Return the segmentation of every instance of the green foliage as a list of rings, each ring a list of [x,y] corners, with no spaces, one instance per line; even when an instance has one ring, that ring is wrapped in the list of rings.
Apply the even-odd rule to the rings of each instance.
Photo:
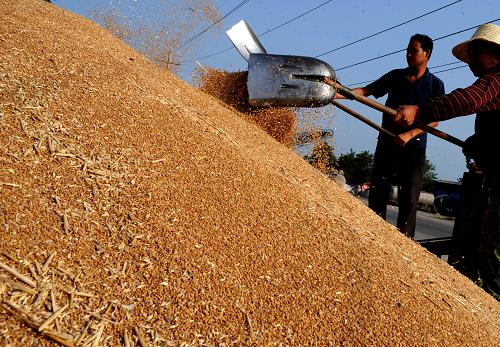
[[[424,191],[433,192],[434,190],[434,182],[437,178],[437,175],[435,171],[436,170],[436,166],[427,159],[425,160],[424,169],[424,173],[422,190]]]
[[[355,185],[364,183],[369,181],[373,165],[374,158],[373,154],[372,154],[367,151],[363,151],[359,153],[354,152],[352,148],[349,153],[343,154],[338,158],[337,163],[338,168],[344,172],[344,175],[348,184]]]
[[[348,184],[355,185],[361,184],[370,181],[374,160],[374,155],[367,151],[355,152],[351,149],[347,154],[342,154],[337,158],[334,154],[333,148],[325,142],[321,142],[313,148],[311,155],[303,157],[304,159],[317,169],[326,174],[331,176],[341,170],[342,170]],[[437,178],[436,167],[433,163],[426,159],[424,166],[424,174],[422,190],[432,192],[434,189],[434,182]]]

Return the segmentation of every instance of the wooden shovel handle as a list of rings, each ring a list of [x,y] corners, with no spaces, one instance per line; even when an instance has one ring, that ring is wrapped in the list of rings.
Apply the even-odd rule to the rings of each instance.
[[[340,84],[333,79],[326,76],[324,82],[336,89],[338,93],[345,97],[362,103],[365,105],[377,110],[388,114],[394,117],[397,113],[397,111],[391,108],[377,102],[364,96],[356,94],[350,89]],[[438,130],[425,124],[418,120],[417,119],[414,123],[415,126],[420,129],[456,145],[463,148],[465,143],[461,140],[453,136]]]
[[[338,108],[349,114],[373,128],[395,139],[396,135],[384,128],[375,123],[358,113],[349,108],[342,104],[334,100],[330,102]]]

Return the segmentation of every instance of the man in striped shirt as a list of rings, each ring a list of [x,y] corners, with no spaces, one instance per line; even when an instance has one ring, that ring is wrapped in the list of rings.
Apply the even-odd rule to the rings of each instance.
[[[418,118],[440,121],[476,113],[475,133],[467,139],[464,154],[475,159],[477,165],[485,173],[485,181],[482,194],[486,196],[488,203],[487,208],[483,215],[478,256],[478,263],[480,283],[484,289],[500,301],[500,27],[494,24],[485,24],[478,27],[471,39],[460,44],[453,48],[453,53],[457,58],[466,62],[473,73],[478,79],[469,87],[456,89],[449,94],[432,99],[417,106],[401,106],[394,120],[402,125],[409,126]]]

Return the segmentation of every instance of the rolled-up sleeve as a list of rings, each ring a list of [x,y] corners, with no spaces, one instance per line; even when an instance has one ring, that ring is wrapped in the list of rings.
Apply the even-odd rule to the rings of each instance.
[[[390,91],[390,88],[393,83],[393,76],[395,72],[396,71],[392,70],[381,77],[375,81],[367,85],[366,88],[369,92],[369,95],[373,95],[376,98],[382,97]]]
[[[436,121],[442,121],[457,117],[464,116],[478,112],[486,112],[500,109],[500,72],[493,72],[485,75],[477,80],[470,86],[466,88],[459,88],[448,94],[443,96],[431,99],[428,103],[421,105],[420,112],[423,118]]]

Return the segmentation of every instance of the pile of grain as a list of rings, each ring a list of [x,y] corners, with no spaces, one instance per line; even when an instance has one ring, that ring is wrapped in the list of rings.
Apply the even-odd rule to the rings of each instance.
[[[200,89],[213,96],[242,113],[249,119],[255,122],[259,125],[278,141],[289,146],[294,141],[296,129],[296,117],[294,109],[290,108],[260,107],[251,106],[248,101],[247,78],[248,72],[230,72],[209,68],[204,68],[199,71],[196,77]]]
[[[498,346],[500,314],[499,304],[471,282],[374,215],[367,208],[258,127],[236,116],[219,102],[150,63],[106,31],[84,19],[39,0],[0,1],[0,226],[0,345],[159,345],[323,345]]]

